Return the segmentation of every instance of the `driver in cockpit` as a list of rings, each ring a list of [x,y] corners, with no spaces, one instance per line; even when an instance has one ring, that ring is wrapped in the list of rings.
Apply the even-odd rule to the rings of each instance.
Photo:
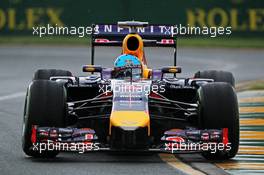
[[[135,56],[127,54],[123,54],[117,58],[114,64],[113,78],[122,79],[132,78],[133,80],[142,78],[142,68],[140,60]]]

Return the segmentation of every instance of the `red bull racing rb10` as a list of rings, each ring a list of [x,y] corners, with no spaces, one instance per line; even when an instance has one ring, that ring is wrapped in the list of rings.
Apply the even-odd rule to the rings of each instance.
[[[94,30],[91,37],[91,64],[82,66],[83,72],[87,72],[87,76],[74,76],[70,71],[54,69],[41,69],[36,71],[32,81],[28,87],[25,101],[23,125],[22,148],[26,155],[36,157],[55,157],[60,151],[68,151],[87,152],[91,151],[154,152],[183,153],[201,153],[206,159],[228,159],[234,157],[238,151],[239,141],[239,119],[237,98],[234,89],[234,78],[231,72],[217,70],[197,71],[192,78],[180,78],[181,68],[176,64],[177,48],[177,37],[170,34],[173,26],[163,25],[150,25],[146,22],[126,21],[115,24],[99,24],[93,25]],[[146,56],[144,52],[144,47],[171,47],[174,51],[174,65],[153,69],[148,67]],[[108,68],[94,64],[95,46],[122,46],[121,53],[115,60],[112,68]]]

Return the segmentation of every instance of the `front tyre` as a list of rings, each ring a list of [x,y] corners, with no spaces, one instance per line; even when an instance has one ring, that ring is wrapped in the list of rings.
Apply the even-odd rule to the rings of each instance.
[[[59,153],[56,151],[45,151],[41,153],[38,151],[33,151],[32,149],[33,143],[31,142],[32,126],[33,125],[52,127],[65,127],[66,123],[65,121],[66,111],[66,92],[65,88],[63,84],[47,80],[34,80],[30,85],[28,89],[26,98],[25,103],[23,126],[22,141],[22,147],[25,154],[29,156],[36,157],[54,157]]]
[[[210,159],[214,159],[219,160],[228,159],[233,157],[237,154],[239,146],[239,117],[237,97],[233,87],[227,83],[222,83],[209,83],[202,86],[200,88],[198,91],[200,102],[200,113],[199,124],[202,129],[217,129],[228,128],[228,140],[231,145],[231,149],[229,151],[225,150],[221,151],[219,149],[216,153],[206,152],[202,154],[205,158]]]

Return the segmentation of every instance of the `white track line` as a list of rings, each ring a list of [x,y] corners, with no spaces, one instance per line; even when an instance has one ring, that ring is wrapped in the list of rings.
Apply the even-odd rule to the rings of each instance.
[[[0,96],[0,101],[2,101],[12,99],[21,97],[25,96],[25,92],[19,92],[11,94],[8,95]]]

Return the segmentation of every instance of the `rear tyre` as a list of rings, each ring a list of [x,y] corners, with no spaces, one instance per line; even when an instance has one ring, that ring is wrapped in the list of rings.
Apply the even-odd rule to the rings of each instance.
[[[212,70],[208,70],[206,71],[199,71],[195,73],[194,78],[200,78],[213,79],[215,83],[216,82],[225,82],[231,84],[234,88],[235,86],[235,80],[232,73],[231,72],[223,71]]]
[[[66,70],[50,69],[40,69],[36,71],[34,75],[33,80],[48,80],[51,78],[49,77],[56,76],[72,76],[72,73],[71,72]]]
[[[233,157],[237,154],[239,146],[239,116],[237,98],[233,88],[230,84],[226,83],[219,82],[217,83],[209,83],[202,86],[200,88],[198,91],[200,102],[200,116],[199,120],[200,124],[199,124],[202,129],[215,129],[228,128],[228,141],[231,145],[231,149],[228,151],[226,150],[222,151],[218,150],[216,153],[206,152],[201,154],[208,159],[214,159],[221,160],[228,159]]]
[[[50,157],[54,157],[59,153],[56,151],[45,151],[41,153],[38,151],[33,151],[32,149],[33,143],[31,142],[32,126],[33,125],[52,127],[65,127],[66,123],[65,121],[66,111],[66,92],[65,88],[63,84],[47,80],[36,80],[31,83],[28,89],[26,98],[25,103],[23,126],[22,139],[22,147],[25,154],[29,156],[36,157],[41,157],[46,158]]]

